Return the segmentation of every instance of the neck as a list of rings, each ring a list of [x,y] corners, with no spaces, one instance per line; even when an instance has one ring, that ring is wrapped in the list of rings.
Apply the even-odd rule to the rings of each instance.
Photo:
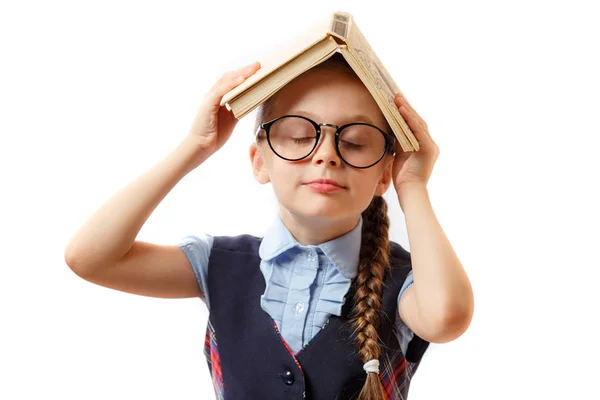
[[[317,217],[308,217],[294,213],[280,205],[280,215],[283,222],[294,237],[301,245],[318,245],[344,235],[349,232],[357,226],[360,216],[351,216],[341,219],[336,219]]]

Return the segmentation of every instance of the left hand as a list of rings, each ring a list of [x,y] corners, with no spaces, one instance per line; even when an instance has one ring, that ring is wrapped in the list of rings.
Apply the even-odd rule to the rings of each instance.
[[[440,151],[438,147],[431,137],[426,123],[417,113],[401,94],[397,93],[394,99],[400,113],[407,123],[414,134],[419,144],[419,151],[406,151],[405,153],[400,145],[396,140],[396,155],[394,161],[392,178],[394,186],[397,191],[408,184],[418,184],[426,186]]]

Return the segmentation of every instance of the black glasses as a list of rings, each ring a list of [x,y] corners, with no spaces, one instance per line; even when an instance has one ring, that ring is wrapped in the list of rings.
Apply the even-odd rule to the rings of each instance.
[[[328,126],[336,128],[334,139],[337,153],[342,160],[349,165],[356,168],[368,168],[378,163],[389,149],[393,149],[395,138],[386,132],[371,124],[358,122],[340,126],[324,123],[318,123],[306,117],[298,115],[285,115],[260,124],[256,132],[256,136],[264,129],[270,147],[275,154],[284,160],[293,161],[301,160],[309,156],[318,145],[321,135],[321,126]]]

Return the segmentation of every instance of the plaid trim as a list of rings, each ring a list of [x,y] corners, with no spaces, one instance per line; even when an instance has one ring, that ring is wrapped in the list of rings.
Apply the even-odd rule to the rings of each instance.
[[[204,354],[207,360],[209,371],[211,375],[216,397],[217,400],[224,400],[224,389],[219,356],[217,343],[214,329],[209,318],[207,325],[206,333],[205,337]]]
[[[272,323],[275,330],[281,341],[284,345],[290,355],[291,356],[301,372],[301,374],[303,382],[304,382],[304,374],[301,366],[299,362],[296,357],[296,354],[298,354],[302,349],[297,353],[295,354],[293,352],[289,346],[280,333],[278,329],[275,321],[273,319]]]
[[[401,351],[397,351],[390,360],[387,356],[385,361],[381,364],[382,368],[380,369],[379,376],[383,386],[385,399],[394,400],[402,400],[406,399],[408,392],[408,388],[412,374],[412,369],[410,363],[405,358]]]

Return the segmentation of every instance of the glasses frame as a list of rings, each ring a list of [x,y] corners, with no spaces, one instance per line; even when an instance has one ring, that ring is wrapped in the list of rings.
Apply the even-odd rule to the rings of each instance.
[[[264,130],[266,134],[268,144],[272,151],[279,157],[288,161],[300,161],[310,156],[319,144],[322,135],[321,126],[327,126],[336,128],[334,135],[335,148],[337,154],[343,162],[355,168],[362,169],[370,168],[380,162],[393,144],[395,143],[396,138],[378,127],[369,123],[357,122],[350,123],[339,126],[334,124],[324,123],[318,123],[306,116],[290,114],[281,116],[266,122],[264,122],[259,125],[255,134],[255,141],[261,130]],[[277,153],[273,147],[270,140],[270,127],[277,121],[287,117],[299,117],[311,123],[315,129],[316,133],[316,138],[314,146],[306,156],[295,159],[286,158]],[[355,125],[366,125],[376,129],[384,136],[385,142],[385,147],[380,157],[373,163],[367,166],[361,167],[353,165],[343,158],[339,150],[339,143],[341,131],[347,127]],[[395,156],[395,151],[393,151],[393,155]]]

